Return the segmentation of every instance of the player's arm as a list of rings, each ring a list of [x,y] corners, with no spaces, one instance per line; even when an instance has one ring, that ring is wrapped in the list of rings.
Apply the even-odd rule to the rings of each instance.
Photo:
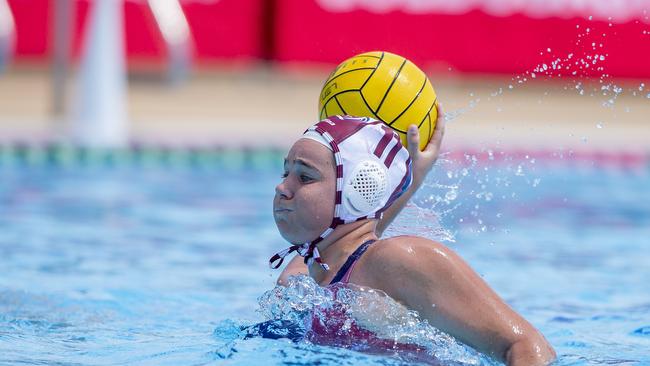
[[[293,275],[303,274],[308,275],[308,268],[304,262],[304,258],[299,255],[295,255],[283,270],[279,276],[277,280],[278,285],[286,286],[288,278]]]
[[[417,126],[413,125],[409,126],[407,135],[408,147],[412,162],[413,182],[410,188],[384,212],[382,219],[378,222],[376,230],[377,235],[381,236],[384,231],[404,207],[413,195],[419,188],[436,161],[438,157],[445,130],[445,125],[444,116],[440,107],[436,103],[437,113],[437,118],[434,133],[430,141],[423,151],[419,151],[419,144],[420,138]]]
[[[555,359],[555,352],[540,332],[513,310],[457,255],[451,250],[443,245],[424,238],[412,237],[399,237],[385,240],[383,245],[377,246],[371,253],[373,266],[363,266],[364,277],[368,278],[373,287],[381,288],[391,297],[417,312],[432,325],[454,336],[465,343],[511,366],[526,366],[547,365]]]

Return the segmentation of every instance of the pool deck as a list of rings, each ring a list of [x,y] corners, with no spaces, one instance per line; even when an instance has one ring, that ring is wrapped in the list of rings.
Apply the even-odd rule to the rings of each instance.
[[[573,150],[579,152],[602,152],[649,155],[650,151],[650,113],[649,82],[642,92],[638,91],[641,81],[614,81],[624,90],[610,103],[613,92],[603,95],[602,85],[596,81],[583,81],[584,95],[580,95],[575,81],[550,79],[544,80],[537,79],[518,84],[506,76],[483,75],[463,76],[449,74],[430,76],[445,110],[459,115],[448,123],[445,149],[495,149],[533,151]],[[196,71],[185,84],[170,86],[157,77],[137,75],[129,83],[128,104],[132,138],[138,142],[171,146],[212,146],[216,145],[242,147],[269,146],[285,148],[317,117],[317,98],[327,70],[323,68],[300,71],[260,67],[255,69]],[[0,76],[0,143],[16,141],[35,142],[51,140],[65,131],[65,121],[51,116],[51,88],[48,70],[43,67],[15,66]]]

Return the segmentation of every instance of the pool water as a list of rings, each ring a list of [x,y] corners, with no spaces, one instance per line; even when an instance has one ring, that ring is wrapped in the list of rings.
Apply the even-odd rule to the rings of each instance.
[[[278,272],[268,269],[268,256],[286,245],[275,229],[271,213],[273,188],[280,178],[280,156],[254,152],[232,165],[225,158],[209,164],[117,162],[51,164],[46,159],[0,166],[0,364],[117,365],[191,365],[214,364],[241,365],[394,365],[406,363],[403,359],[287,340],[241,337],[240,327],[264,320],[269,313],[263,296],[273,289]],[[559,353],[558,365],[650,365],[650,169],[647,165],[630,169],[565,158],[536,160],[532,157],[478,162],[472,157],[457,159],[449,157],[438,164],[413,202],[391,229],[391,233],[413,232],[441,240],[461,254],[507,302],[542,331]],[[448,365],[479,362],[468,350]]]

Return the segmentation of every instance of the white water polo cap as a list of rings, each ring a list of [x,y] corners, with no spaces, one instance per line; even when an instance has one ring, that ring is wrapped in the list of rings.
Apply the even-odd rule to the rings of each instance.
[[[366,219],[380,219],[384,211],[409,188],[412,180],[411,160],[407,149],[403,146],[397,133],[380,121],[369,118],[362,118],[347,116],[333,116],[319,122],[307,129],[302,137],[316,141],[327,147],[333,152],[336,166],[336,187],[334,217],[329,227],[317,238],[301,245],[294,245],[274,255],[270,260],[270,268],[278,268],[282,263],[285,256],[294,251],[305,257],[305,263],[310,265],[315,261],[328,271],[328,265],[322,262],[316,245],[326,237],[339,225]]]

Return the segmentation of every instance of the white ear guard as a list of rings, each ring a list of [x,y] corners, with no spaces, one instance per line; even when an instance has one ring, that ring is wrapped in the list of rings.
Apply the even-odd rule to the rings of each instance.
[[[342,192],[342,202],[348,211],[359,216],[365,216],[378,209],[383,202],[388,192],[388,176],[386,167],[378,161],[366,160],[357,164],[344,186]]]

